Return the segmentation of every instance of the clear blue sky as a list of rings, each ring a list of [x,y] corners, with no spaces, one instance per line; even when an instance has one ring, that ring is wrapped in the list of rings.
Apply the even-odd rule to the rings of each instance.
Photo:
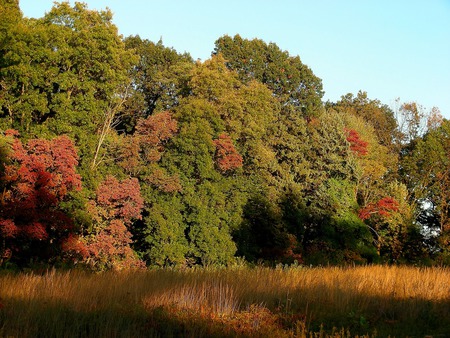
[[[225,1],[203,0],[85,0],[91,10],[110,8],[114,14],[114,22],[123,36],[137,35],[155,42],[162,38],[164,45],[175,49],[179,52],[189,52],[194,59],[208,60],[214,47],[214,43],[220,36],[240,34],[244,38],[257,38],[276,43],[280,48],[300,57],[323,82],[326,100],[336,101],[343,95],[350,92],[355,94],[360,90],[367,91],[370,99],[377,99],[386,104],[393,106],[395,98],[399,97],[403,101],[416,101],[428,109],[437,105],[445,117],[450,119],[450,0],[256,0],[231,0]],[[42,17],[53,5],[53,0],[20,0],[21,9],[25,17]]]

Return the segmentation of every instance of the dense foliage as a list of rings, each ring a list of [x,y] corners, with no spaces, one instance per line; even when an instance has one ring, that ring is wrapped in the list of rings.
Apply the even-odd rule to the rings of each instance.
[[[339,102],[323,102],[322,82],[300,58],[258,39],[249,40],[236,35],[219,37],[210,60],[193,62],[190,56],[136,36],[122,38],[113,24],[111,11],[90,11],[84,3],[55,3],[53,9],[40,19],[23,18],[17,0],[0,0],[0,264],[23,266],[34,264],[78,264],[98,270],[135,268],[149,266],[228,265],[240,256],[251,262],[325,264],[381,262],[450,262],[450,125],[435,108],[429,112],[413,101],[392,108],[369,98],[365,92],[344,95]]]

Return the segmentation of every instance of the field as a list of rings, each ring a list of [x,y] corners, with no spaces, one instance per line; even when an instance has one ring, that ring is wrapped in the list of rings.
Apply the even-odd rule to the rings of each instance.
[[[138,272],[93,274],[80,271],[49,271],[41,274],[31,273],[0,273],[0,337],[336,337],[450,337],[450,268],[423,268],[387,266],[368,266],[363,267],[336,268],[332,267],[314,268],[297,267],[272,269],[261,267],[252,268],[240,267],[223,269],[211,268],[184,270],[153,270]]]

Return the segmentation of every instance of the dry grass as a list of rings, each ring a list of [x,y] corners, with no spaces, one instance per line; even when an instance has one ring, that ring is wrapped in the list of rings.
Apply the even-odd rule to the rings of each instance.
[[[427,268],[368,266],[352,268],[297,268],[278,269],[258,268],[200,269],[180,271],[170,270],[156,270],[141,272],[90,274],[77,271],[60,272],[52,271],[42,275],[30,274],[0,274],[0,336],[5,337],[239,337],[337,337],[371,336],[422,337],[428,335],[435,337],[450,337],[450,270],[445,268]]]

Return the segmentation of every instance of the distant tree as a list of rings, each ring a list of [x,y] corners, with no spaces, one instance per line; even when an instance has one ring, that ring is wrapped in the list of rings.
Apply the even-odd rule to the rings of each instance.
[[[400,99],[396,99],[396,104],[397,106],[395,110],[396,117],[398,124],[399,134],[400,132],[399,141],[402,145],[407,145],[412,142],[425,135],[427,131],[439,128],[443,121],[443,118],[438,108],[434,106],[431,110],[427,111],[426,108],[416,102],[410,102],[400,103]]]

